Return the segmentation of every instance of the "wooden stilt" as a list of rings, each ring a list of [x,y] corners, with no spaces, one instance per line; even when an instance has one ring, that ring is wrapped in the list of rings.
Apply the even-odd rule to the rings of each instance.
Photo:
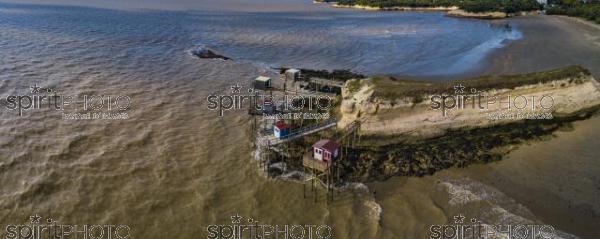
[[[314,201],[316,204],[317,200],[317,193],[315,185],[315,182],[317,178],[316,170],[313,169],[313,178],[312,182],[313,194]]]
[[[331,183],[331,176],[332,178],[331,171],[331,167],[328,168],[327,177],[327,190],[328,202],[331,195],[331,202],[333,201],[333,197]],[[333,162],[332,165],[333,167]]]
[[[265,169],[266,167],[267,177],[271,176],[270,175],[269,169],[270,163],[270,145],[268,145],[267,150],[267,160],[266,165]]]
[[[328,172],[326,176],[325,174],[326,178],[326,200],[329,205],[329,192],[330,184],[329,179],[329,175]]]
[[[336,164],[337,178],[338,183],[340,180],[340,164],[343,159],[344,159],[344,155],[345,155],[343,150],[340,150],[340,162]],[[343,142],[341,142],[342,144],[343,146]]]
[[[307,180],[306,173],[306,169],[307,168],[303,167],[303,193],[305,200],[306,198],[306,186]]]

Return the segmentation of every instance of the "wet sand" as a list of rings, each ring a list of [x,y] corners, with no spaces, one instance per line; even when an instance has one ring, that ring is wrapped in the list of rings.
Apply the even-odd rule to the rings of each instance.
[[[424,178],[394,178],[389,181],[369,184],[370,188],[378,193],[376,197],[384,211],[380,225],[389,230],[382,230],[382,236],[391,231],[412,232],[420,237],[427,237],[420,232],[427,229],[424,225],[401,225],[397,222],[405,218],[421,217],[421,221],[432,223],[444,223],[444,216],[449,222],[454,214],[462,213],[480,218],[493,213],[499,205],[509,220],[518,220],[525,218],[534,222],[551,225],[556,229],[583,238],[599,238],[600,199],[600,163],[598,159],[600,142],[600,116],[591,119],[574,123],[573,131],[555,133],[553,138],[546,141],[535,141],[519,147],[499,162],[446,170]],[[481,74],[517,74],[542,70],[576,64],[582,65],[592,71],[596,78],[600,78],[600,26],[579,19],[560,16],[541,16],[520,17],[493,21],[497,23],[507,23],[523,32],[523,39],[511,43],[507,46],[494,52],[487,58],[485,68],[463,76],[467,77]],[[486,192],[497,190],[502,196],[488,197],[488,202],[479,204],[472,202],[462,205],[448,205],[434,189],[439,182],[456,181],[464,181],[462,188],[478,188]],[[407,202],[416,207],[409,207],[397,201]],[[486,193],[475,194],[479,197],[486,198]],[[414,198],[422,198],[417,203]],[[437,217],[425,218],[437,214]]]
[[[600,78],[600,29],[592,24],[578,19],[568,17],[539,15],[540,16],[526,16],[496,21],[508,23],[523,32],[523,38],[491,54],[487,61],[487,66],[482,70],[481,74],[513,74],[544,70],[570,65],[578,64],[590,69],[596,78]]]
[[[502,161],[486,165],[478,165],[463,169],[451,170],[457,173],[495,187],[530,210],[542,221],[563,230],[585,238],[598,238],[600,231],[597,224],[600,220],[600,174],[600,163],[597,148],[600,144],[600,127],[600,117],[596,117],[589,120],[574,123],[574,130],[570,132],[558,132],[553,139],[541,142],[535,142],[521,147],[510,154]]]
[[[529,210],[539,220],[563,231],[568,232],[583,238],[598,238],[600,234],[598,226],[600,219],[600,177],[598,173],[600,166],[598,147],[600,143],[600,116],[591,119],[574,123],[574,130],[570,132],[557,132],[551,140],[540,142],[531,142],[512,152],[500,162],[483,165],[476,165],[463,169],[451,169],[434,177],[465,177],[496,188]],[[519,17],[495,21],[501,23],[505,22],[523,32],[523,39],[511,43],[507,46],[494,52],[487,58],[486,67],[479,74],[516,74],[543,70],[577,64],[588,68],[596,78],[600,78],[600,26],[584,20],[570,17],[540,15]]]

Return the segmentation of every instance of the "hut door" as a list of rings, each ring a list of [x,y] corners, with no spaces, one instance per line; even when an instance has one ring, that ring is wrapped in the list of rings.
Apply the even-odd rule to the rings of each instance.
[[[323,160],[323,154],[322,156],[323,150],[316,148],[315,147],[314,154],[314,158],[318,160]]]

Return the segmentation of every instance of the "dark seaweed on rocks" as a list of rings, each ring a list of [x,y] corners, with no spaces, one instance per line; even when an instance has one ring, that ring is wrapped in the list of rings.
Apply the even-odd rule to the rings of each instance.
[[[548,120],[529,120],[485,128],[463,129],[449,131],[442,136],[434,138],[410,141],[393,141],[399,137],[373,137],[365,139],[355,147],[351,149],[350,158],[342,161],[341,166],[342,177],[347,180],[362,182],[384,180],[393,176],[419,176],[430,175],[440,170],[452,167],[464,167],[474,163],[485,163],[499,160],[515,146],[531,140],[542,140],[551,137],[553,133],[562,128],[571,126],[571,122],[586,119],[598,114],[600,107],[596,107],[572,115]]]
[[[344,159],[334,166],[333,171],[337,178],[338,173],[341,180],[349,182],[361,182],[382,181],[394,176],[419,176],[431,175],[438,171],[452,167],[465,167],[472,164],[491,162],[501,160],[508,152],[524,142],[551,138],[553,133],[560,129],[571,127],[571,122],[587,119],[600,113],[600,107],[596,107],[565,116],[542,120],[530,120],[482,128],[467,128],[452,130],[439,137],[424,139],[414,138],[407,136],[362,136],[359,142],[347,148],[342,148]],[[322,135],[315,135],[290,142],[287,151],[291,157],[284,157],[274,152],[270,152],[275,162],[285,160],[289,167],[288,170],[295,170],[302,171],[302,155],[317,139],[322,138],[333,137],[331,133]]]
[[[476,126],[449,130],[440,136],[428,138],[406,135],[385,135],[361,136],[359,141],[342,148],[344,158],[334,165],[333,173],[343,181],[364,182],[384,180],[393,176],[418,176],[431,175],[438,171],[452,167],[464,167],[474,163],[485,163],[499,160],[511,150],[528,141],[543,140],[552,136],[557,130],[570,127],[572,122],[586,119],[599,114],[600,105],[566,115],[554,115],[554,118],[539,120],[526,120],[481,128]],[[513,89],[520,86],[542,84],[559,79],[566,80],[573,84],[581,84],[592,74],[586,69],[579,66],[571,66],[563,68],[519,75],[485,76],[470,79],[445,82],[431,82],[413,81],[379,77],[374,77],[375,91],[388,97],[403,97],[454,91],[453,86],[458,84],[479,89]],[[339,138],[340,131],[323,131],[318,134],[310,135],[291,142],[285,146],[287,153],[285,157],[274,152],[269,152],[276,161],[272,162],[285,161],[288,169],[302,171],[302,154],[309,152],[312,143],[324,138]],[[342,145],[348,145],[346,141]]]

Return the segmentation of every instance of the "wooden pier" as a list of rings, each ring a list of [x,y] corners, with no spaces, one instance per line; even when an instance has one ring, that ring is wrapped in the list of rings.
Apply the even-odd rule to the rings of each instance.
[[[330,140],[338,142],[336,144],[335,158],[328,158],[326,161],[321,158],[315,159],[312,150],[299,155],[304,149],[296,148],[302,146],[294,146],[293,141],[319,132],[337,127],[337,119],[333,118],[320,121],[316,124],[295,129],[289,129],[289,133],[284,136],[276,137],[271,126],[276,124],[277,120],[266,119],[258,122],[258,118],[265,113],[259,110],[252,106],[247,112],[254,117],[253,131],[256,136],[254,143],[256,149],[260,167],[266,172],[267,177],[271,177],[272,169],[279,169],[286,174],[288,162],[294,165],[300,164],[297,160],[302,160],[301,164],[304,173],[301,178],[303,182],[304,198],[307,198],[307,192],[306,188],[307,184],[311,184],[312,195],[317,203],[319,195],[318,185],[321,185],[327,191],[326,195],[328,203],[333,201],[335,178],[337,172],[337,181],[340,181],[340,176],[341,162],[347,158],[349,145],[354,145],[360,126],[360,122],[354,122],[343,129],[337,131]],[[331,94],[318,91],[319,86],[328,85],[326,86],[343,87],[343,83],[329,80],[316,78],[307,81],[317,85],[317,92],[312,92],[304,90],[300,91],[296,88],[294,92],[287,88],[287,77],[281,86],[275,85],[268,89],[272,97],[273,92],[283,91],[283,94],[294,94],[318,96],[321,95],[330,96]],[[287,113],[278,110],[276,113]],[[330,157],[331,153],[326,155]]]
[[[337,121],[334,117],[328,120],[316,125],[305,127],[299,129],[293,130],[289,133],[289,135],[284,138],[277,138],[271,134],[259,136],[258,142],[262,145],[268,145],[272,146],[287,142],[293,140],[328,129],[337,126]]]

